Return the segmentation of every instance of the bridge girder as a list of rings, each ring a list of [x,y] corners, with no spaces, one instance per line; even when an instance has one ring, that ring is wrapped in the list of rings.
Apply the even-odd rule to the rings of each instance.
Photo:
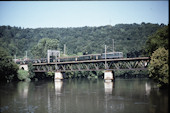
[[[60,62],[44,64],[38,64],[34,65],[35,69],[34,72],[50,72],[48,71],[54,72],[61,71],[59,72],[76,71],[88,71],[105,70],[142,70],[147,69],[148,63],[149,65],[149,60],[148,58],[145,58],[141,59],[135,59],[137,60],[132,59],[120,60],[114,60],[116,59],[111,60],[109,59],[105,64],[105,61],[104,60],[99,62],[95,61],[97,62],[70,62],[64,63],[66,62]]]

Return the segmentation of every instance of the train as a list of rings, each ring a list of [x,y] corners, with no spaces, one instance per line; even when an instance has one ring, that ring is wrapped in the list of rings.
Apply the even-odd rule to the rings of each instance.
[[[94,60],[109,59],[114,59],[123,58],[123,52],[108,52],[110,53],[94,54],[90,54],[78,56],[72,56],[64,57],[60,57],[56,59],[52,57],[50,57],[50,61],[49,61],[50,63],[55,62],[63,62],[78,61],[90,60]],[[40,59],[35,59],[23,60],[19,60],[15,62],[18,64],[28,64],[30,62],[34,64],[37,63],[48,63],[48,62],[47,58],[42,58]]]
[[[104,54],[106,53],[98,54],[91,54],[79,56],[65,57],[58,58],[58,61],[61,62],[76,61],[92,60],[98,60],[105,59],[105,55],[106,57],[106,59],[110,59],[123,58],[123,52],[109,52],[111,53],[108,53]]]

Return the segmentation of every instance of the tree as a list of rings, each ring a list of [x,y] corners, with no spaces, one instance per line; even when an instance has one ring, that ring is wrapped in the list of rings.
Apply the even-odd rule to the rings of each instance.
[[[39,40],[38,44],[33,47],[32,50],[32,55],[33,53],[34,57],[39,58],[45,58],[47,55],[47,50],[50,49],[55,50],[59,49],[59,41],[56,39],[42,38],[44,39]]]
[[[146,50],[145,50],[148,55],[149,55],[150,57],[153,52],[154,51],[160,47],[164,47],[165,49],[169,49],[168,40],[168,26],[166,26],[156,31],[156,33],[152,34],[154,35],[149,36],[147,41],[146,44]]]
[[[8,54],[4,48],[0,47],[0,80],[5,81],[10,81],[14,79],[17,79],[17,74],[18,68],[17,64],[16,64],[12,61],[12,57]]]
[[[153,54],[152,54],[150,63],[149,68],[149,72],[150,74],[148,75],[158,82],[159,86],[164,86],[169,84],[169,72],[168,57],[168,50],[167,50],[164,48],[159,48],[155,51],[154,52]]]
[[[33,65],[31,64],[33,63],[29,63],[28,66],[28,68],[29,72],[28,70],[29,76],[30,79],[34,77],[35,75],[34,69],[35,69]]]

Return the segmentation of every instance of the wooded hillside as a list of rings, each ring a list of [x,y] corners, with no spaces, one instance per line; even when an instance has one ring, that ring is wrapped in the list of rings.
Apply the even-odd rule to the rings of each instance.
[[[113,50],[113,45],[112,41],[114,38],[114,41],[115,51],[119,51],[124,53],[124,57],[134,57],[141,56],[142,54],[143,48],[148,37],[149,36],[156,32],[156,30],[166,25],[161,24],[161,25],[148,23],[134,24],[136,23],[133,24],[118,24],[114,26],[106,25],[108,26],[94,27],[90,27],[84,26],[86,27],[70,28],[43,28],[31,29],[29,28],[25,29],[20,27],[0,26],[0,46],[6,49],[12,56],[16,55],[18,59],[19,57],[24,57],[26,50],[28,53],[28,57],[30,58],[34,58],[33,54],[31,52],[34,46],[37,45],[38,41],[43,38],[57,39],[59,44],[59,48],[63,53],[64,45],[65,43],[66,45],[66,51],[68,55],[83,54],[84,52],[88,52],[88,54],[96,53],[100,53],[104,52],[104,45],[106,44],[108,47],[107,51],[110,52]]]

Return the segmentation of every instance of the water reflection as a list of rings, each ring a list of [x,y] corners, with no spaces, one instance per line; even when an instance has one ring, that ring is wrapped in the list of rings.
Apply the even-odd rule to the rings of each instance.
[[[56,81],[54,82],[55,88],[55,93],[56,95],[60,95],[61,94],[61,90],[63,85],[63,81]]]
[[[149,94],[150,96],[151,86],[151,85],[146,82],[145,85],[145,89],[147,97]]]
[[[113,88],[113,82],[111,81],[107,81],[109,82],[105,81],[104,84],[105,94],[112,94]]]
[[[55,91],[55,93],[56,97],[52,100],[50,101],[54,101],[54,103],[53,107],[55,107],[55,110],[56,113],[60,113],[63,106],[60,104],[62,104],[62,100],[60,96],[61,96],[62,92],[63,85],[63,81],[54,81]],[[47,111],[50,113],[49,110]],[[54,109],[54,108],[52,108],[50,109]],[[52,110],[52,111],[53,111],[54,110]],[[51,111],[51,113],[52,113],[52,112]]]
[[[22,81],[18,82],[17,86],[18,92],[20,96],[20,97],[25,98],[27,98],[28,95],[29,85],[30,82],[25,82]]]
[[[114,111],[115,112],[123,112],[124,108],[124,106],[125,106],[123,101],[124,99],[123,97],[119,95],[115,95],[117,92],[115,89],[113,93],[113,90],[115,86],[114,87],[114,82],[110,81],[106,81],[104,82],[105,96],[105,104],[104,108],[106,113],[109,113]]]

